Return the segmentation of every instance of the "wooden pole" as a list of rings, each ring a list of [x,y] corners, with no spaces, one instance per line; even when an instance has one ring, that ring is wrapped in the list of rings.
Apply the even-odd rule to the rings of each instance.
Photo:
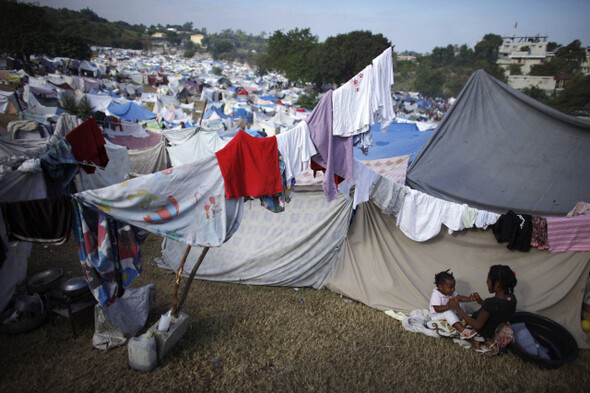
[[[185,251],[184,255],[182,259],[179,267],[177,271],[172,300],[172,315],[177,315],[177,302],[178,290],[180,283],[185,263],[191,248],[189,244]]]
[[[183,289],[183,291],[177,306],[176,313],[172,312],[175,317],[178,317],[178,314],[188,294],[188,292],[196,274],[197,270],[202,262],[210,247],[205,247],[202,251],[189,276],[187,283]]]
[[[196,131],[197,134],[200,130],[202,126],[202,120],[204,116],[204,112],[205,112],[208,100],[207,98],[206,98],[201,114],[199,120],[199,125],[197,130]]]

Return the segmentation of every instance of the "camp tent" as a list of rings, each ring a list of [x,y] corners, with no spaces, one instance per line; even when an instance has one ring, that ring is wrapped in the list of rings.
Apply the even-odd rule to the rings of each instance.
[[[148,120],[156,118],[156,114],[143,107],[139,105],[134,102],[128,102],[121,104],[115,102],[111,102],[107,108],[110,113],[127,121],[131,121],[131,122]]]
[[[82,75],[89,75],[95,77],[100,77],[100,73],[97,67],[96,67],[84,59],[79,65],[78,68],[78,72]]]
[[[408,169],[407,184],[413,188],[443,199],[501,213],[512,210],[524,213],[553,216],[565,215],[578,201],[590,201],[590,122],[566,115],[543,104],[510,87],[481,70],[473,74],[458,97],[456,102],[443,119]]]
[[[590,154],[590,130],[587,123],[550,109],[503,84],[479,70],[471,77],[454,105],[426,143],[409,168],[406,183],[434,197],[501,214],[511,210],[547,216],[563,216],[579,201],[588,200],[590,193]],[[497,242],[491,230],[471,229],[449,234],[444,226],[437,236],[423,242],[411,240],[398,226],[395,215],[385,214],[371,201],[359,206],[333,273],[326,282],[327,288],[382,310],[392,309],[405,312],[427,307],[435,273],[450,268],[454,273],[460,293],[479,292],[483,298],[488,296],[485,280],[490,266],[496,264],[508,265],[516,271],[518,283],[515,290],[519,310],[541,314],[563,325],[575,338],[580,348],[590,348],[590,337],[582,330],[580,316],[584,291],[590,269],[590,252],[551,253],[533,248],[528,252],[512,251]]]
[[[19,109],[19,105],[17,96],[16,96],[15,92],[0,91],[0,113],[5,114],[17,114]]]

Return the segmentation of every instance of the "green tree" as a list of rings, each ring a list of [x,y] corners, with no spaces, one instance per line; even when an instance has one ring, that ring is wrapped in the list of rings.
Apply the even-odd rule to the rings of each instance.
[[[89,8],[87,6],[87,8],[80,10],[80,16],[88,21],[97,22],[109,22],[105,19],[100,17],[93,11]]]
[[[510,75],[522,75],[522,64],[511,64],[510,63],[509,68]]]
[[[555,42],[548,42],[547,47],[547,51],[551,52],[556,50],[560,45]]]
[[[441,68],[441,67],[453,65],[455,61],[455,51],[453,45],[449,45],[445,48],[439,47],[435,47],[432,52],[431,57],[433,61],[433,66],[436,68]]]
[[[554,98],[547,100],[547,104],[567,114],[578,116],[590,116],[590,76],[576,75],[566,82],[564,86],[564,90],[556,94]]]
[[[566,66],[565,72],[571,75],[574,74],[579,73],[580,67],[586,59],[586,52],[585,48],[581,46],[581,42],[576,39],[566,46],[565,47],[561,47],[555,52],[555,57],[565,60]]]
[[[566,78],[569,78],[580,73],[582,64],[586,58],[585,48],[582,47],[580,40],[574,40],[571,43],[564,47],[563,46],[559,48],[549,62],[532,66],[531,69],[530,75],[541,76],[558,76]]]
[[[170,44],[175,45],[179,44],[180,42],[180,38],[177,32],[173,31],[167,31],[166,34],[166,39]]]
[[[318,39],[317,36],[312,35],[309,28],[300,30],[297,28],[285,34],[278,30],[266,41],[266,55],[263,60],[264,68],[283,72],[287,78],[294,81],[301,80],[309,80],[312,69],[310,66],[312,63],[312,54],[317,44]]]
[[[233,59],[233,55],[235,51],[235,47],[231,40],[227,39],[220,39],[214,41],[211,46],[210,50],[214,59],[217,60],[228,60]]]
[[[193,30],[193,22],[187,22],[182,25],[182,30],[188,32],[192,32]]]
[[[309,91],[299,96],[297,101],[296,104],[301,107],[309,110],[313,110],[319,101],[318,94],[314,91]]]
[[[543,102],[547,99],[547,95],[545,91],[542,89],[536,86],[531,86],[526,88],[522,89],[522,92],[535,99],[539,101]]]
[[[499,52],[499,47],[502,45],[503,41],[501,36],[494,34],[486,34],[481,41],[476,44],[474,50],[475,58],[480,60],[484,60],[491,64],[495,64],[498,58]]]
[[[317,68],[321,75],[320,79],[322,83],[336,83],[340,84],[345,82],[361,71],[368,65],[392,43],[381,34],[375,35],[368,31],[354,31],[349,33],[337,35],[336,37],[328,37],[317,54]]]
[[[188,58],[192,58],[195,55],[197,47],[195,43],[189,40],[190,41],[187,41],[184,47],[184,57]]]
[[[443,96],[443,88],[445,81],[445,76],[442,70],[438,69],[433,69],[422,67],[418,69],[415,85],[416,88],[422,95],[430,97],[438,97]]]
[[[462,44],[459,48],[458,52],[455,57],[455,64],[460,67],[462,66],[466,66],[473,63],[475,55],[473,49],[469,48],[466,44]]]
[[[32,72],[30,65],[30,56],[34,54],[45,54],[51,56],[59,56],[72,57],[80,59],[88,59],[91,55],[90,49],[86,40],[78,35],[71,35],[66,31],[57,29],[49,22],[53,20],[46,13],[51,9],[36,6],[26,3],[18,3],[14,1],[0,0],[0,7],[4,15],[11,15],[0,23],[0,53],[4,53],[22,60],[26,71]],[[91,19],[102,19],[87,9],[80,13]]]

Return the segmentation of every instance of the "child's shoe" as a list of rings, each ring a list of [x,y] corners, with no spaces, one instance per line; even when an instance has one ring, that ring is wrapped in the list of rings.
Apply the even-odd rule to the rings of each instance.
[[[463,340],[467,340],[472,338],[476,336],[477,334],[478,333],[474,330],[467,328],[465,328],[460,334],[460,338]]]

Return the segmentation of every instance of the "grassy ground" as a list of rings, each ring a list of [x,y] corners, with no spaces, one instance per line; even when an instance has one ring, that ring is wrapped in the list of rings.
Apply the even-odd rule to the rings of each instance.
[[[91,343],[94,330],[92,314],[77,319],[78,337],[72,336],[68,319],[57,320],[54,326],[49,321],[36,330],[18,335],[0,335],[0,392],[102,391],[109,392],[134,391],[157,392],[187,391],[200,392],[218,391],[227,392],[429,392],[441,389],[445,392],[587,392],[590,385],[590,351],[580,351],[578,359],[555,370],[541,370],[509,353],[503,357],[489,358],[461,348],[447,339],[436,339],[403,330],[400,322],[362,304],[347,302],[339,295],[323,290],[264,287],[210,282],[195,280],[183,309],[190,317],[190,326],[185,336],[151,373],[142,373],[129,368],[127,346],[122,346],[106,351],[95,349]],[[134,288],[154,282],[156,289],[156,307],[150,314],[146,329],[170,308],[174,275],[157,267],[152,259],[160,255],[160,238],[152,234],[141,248],[144,255],[144,272],[134,283]],[[45,269],[58,266],[64,269],[64,279],[82,274],[74,246],[72,240],[61,247],[34,246],[29,262],[29,276]]]

